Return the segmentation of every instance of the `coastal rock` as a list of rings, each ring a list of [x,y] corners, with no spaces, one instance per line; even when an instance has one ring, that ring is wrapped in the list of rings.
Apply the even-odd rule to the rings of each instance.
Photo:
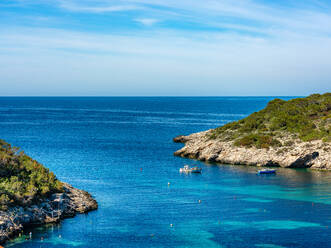
[[[174,139],[173,137],[173,142],[178,143],[184,143],[188,141],[187,137],[189,136],[180,135],[178,137],[177,135]]]
[[[225,164],[260,166],[296,168],[306,168],[331,170],[331,143],[319,140],[305,142],[298,140],[293,141],[290,146],[275,147],[271,147],[267,149],[263,148],[247,147],[239,147],[234,145],[232,141],[223,141],[214,139],[210,139],[209,133],[210,135],[211,130],[192,134],[188,136],[180,136],[180,140],[184,141],[185,145],[183,148],[175,152],[174,155],[203,161],[220,163]]]
[[[85,213],[98,208],[98,205],[96,201],[88,192],[77,189],[68,184],[63,183],[64,193],[60,193],[52,194],[49,198],[38,204],[26,207],[15,207],[11,208],[6,211],[0,211],[0,243],[3,243],[11,237],[23,231],[24,226],[45,224],[46,223],[52,223],[57,222],[64,218],[73,216],[79,213]]]

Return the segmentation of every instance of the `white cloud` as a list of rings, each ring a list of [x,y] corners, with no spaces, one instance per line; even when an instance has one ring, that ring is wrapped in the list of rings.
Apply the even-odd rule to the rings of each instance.
[[[171,21],[173,29],[180,29],[181,25],[176,26],[176,22],[180,24],[189,22],[201,26],[219,28],[225,27],[237,32],[243,31],[254,32],[258,34],[273,35],[277,36],[277,31],[310,35],[318,35],[331,36],[331,14],[330,2],[316,0],[296,1],[281,4],[273,1],[272,2],[249,0],[208,0],[201,1],[191,0],[119,0],[115,1],[109,0],[50,0],[46,2],[43,0],[16,0],[11,4],[44,4],[57,6],[67,11],[82,12],[98,14],[112,12],[139,11],[133,19],[145,25],[151,25],[155,24],[155,20]],[[149,16],[149,18],[139,18],[139,16]]]
[[[53,3],[58,3],[60,7],[66,10],[95,13],[104,13],[108,12],[138,10],[142,12],[138,15],[153,16],[153,18],[135,18],[135,20],[145,25],[152,25],[156,23],[158,19],[166,20],[170,20],[174,23],[179,23],[188,22],[195,23],[200,26],[207,26],[216,28],[220,28],[224,27],[234,31],[246,31],[260,34],[271,35],[278,35],[272,30],[293,33],[304,33],[312,35],[325,35],[329,36],[331,33],[331,14],[329,10],[325,5],[330,6],[324,3],[322,9],[320,1],[309,1],[304,4],[298,4],[295,6],[281,6],[276,3],[272,5],[259,3],[251,0],[238,0],[234,2],[231,0],[206,0],[202,1],[190,0],[118,0],[115,5],[113,1],[107,0],[64,0]],[[174,24],[173,29],[179,28]]]
[[[65,11],[91,13],[97,15],[103,13],[132,11],[132,20],[147,26],[151,26],[162,20],[162,27],[132,31],[122,30],[109,34],[84,31],[78,32],[65,30],[66,16],[60,16],[62,29],[49,29],[18,27],[7,25],[0,26],[0,84],[3,94],[14,94],[18,88],[24,94],[33,94],[33,89],[41,89],[40,94],[70,94],[125,95],[126,89],[130,89],[137,95],[246,95],[276,95],[287,94],[302,95],[318,91],[330,91],[331,67],[330,53],[331,49],[331,15],[328,8],[311,7],[314,3],[296,8],[266,5],[249,0],[238,0],[234,3],[229,0],[207,0],[203,1],[187,0],[119,0],[115,2],[110,0],[68,0],[56,1],[50,0],[48,3],[61,8]],[[188,23],[196,28],[185,29],[179,24]],[[171,28],[165,28],[168,20],[172,23]],[[34,4],[43,3],[39,0],[34,0]]]
[[[85,5],[80,3],[76,3],[71,1],[60,1],[60,3],[59,7],[70,11],[79,12],[100,13],[115,12],[130,11],[134,10],[141,9],[141,7],[136,5],[130,4],[109,4],[105,3],[97,5],[93,5],[89,4],[90,5]]]
[[[150,18],[137,18],[139,19],[135,19],[135,21],[142,24],[146,26],[151,26],[159,22],[159,20]]]
[[[101,95],[214,95],[272,95],[291,94],[302,95],[319,90],[323,91],[330,90],[331,64],[327,51],[331,51],[331,39],[311,37],[304,39],[283,39],[280,43],[266,39],[247,37],[227,33],[217,34],[213,32],[201,34],[192,33],[164,32],[133,33],[129,35],[108,35],[51,29],[32,29],[19,28],[3,30],[0,41],[0,84],[2,88],[2,94],[20,92],[33,95],[33,89],[42,95],[62,94]]]

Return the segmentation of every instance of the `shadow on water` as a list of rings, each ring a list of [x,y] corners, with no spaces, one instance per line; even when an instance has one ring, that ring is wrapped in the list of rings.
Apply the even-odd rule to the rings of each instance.
[[[260,175],[263,176],[272,177],[276,176],[285,181],[283,183],[288,183],[288,187],[289,186],[293,185],[294,187],[302,185],[303,186],[307,185],[329,183],[331,180],[331,171],[325,171],[309,169],[305,169],[297,168],[299,169],[290,168],[286,168],[274,167],[277,171],[277,175]],[[264,169],[261,167],[240,165],[231,165],[225,164],[209,163],[196,161],[196,162],[205,165],[207,169],[208,167],[213,168],[217,168],[222,171],[223,170],[234,173],[243,173],[256,174],[258,170]]]
[[[222,164],[201,162],[194,159],[191,164],[197,164],[203,168],[204,179],[208,180],[209,188],[216,190],[233,192],[233,193],[270,198],[304,201],[328,204],[331,204],[331,172],[308,169],[276,168],[277,172],[275,175],[257,175],[257,171],[263,168],[260,167],[237,165],[226,165]],[[184,159],[185,162],[189,164],[189,159]]]

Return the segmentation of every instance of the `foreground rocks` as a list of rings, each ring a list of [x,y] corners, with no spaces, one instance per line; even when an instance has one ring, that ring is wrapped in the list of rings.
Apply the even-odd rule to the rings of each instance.
[[[50,196],[50,198],[37,205],[34,205],[26,207],[15,207],[11,208],[7,211],[0,211],[0,243],[3,243],[23,230],[24,226],[33,225],[37,225],[57,222],[64,218],[74,216],[78,213],[85,213],[98,208],[98,204],[97,203],[88,192],[77,189],[68,184],[63,183],[64,189],[64,193],[57,193]]]
[[[299,140],[291,140],[290,145],[280,147],[265,149],[258,149],[254,147],[249,148],[243,147],[238,147],[233,145],[233,141],[221,141],[214,139],[210,139],[208,134],[212,131],[208,131],[192,134],[188,136],[179,136],[174,138],[174,142],[178,142],[185,143],[185,146],[181,149],[175,152],[174,155],[203,161],[227,164],[261,166],[269,166],[293,168],[307,168],[331,170],[331,144],[320,141],[303,142]],[[283,142],[288,144],[290,142]]]

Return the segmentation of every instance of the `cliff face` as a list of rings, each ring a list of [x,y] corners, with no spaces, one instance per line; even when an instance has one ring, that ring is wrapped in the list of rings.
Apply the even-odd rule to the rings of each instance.
[[[227,164],[235,164],[261,166],[276,166],[294,168],[305,168],[326,169],[331,170],[331,93],[326,93],[322,95],[315,94],[305,98],[299,98],[286,101],[278,99],[269,102],[265,108],[241,120],[229,123],[221,127],[187,136],[179,136],[174,139],[175,142],[185,143],[184,147],[175,153],[174,155],[212,162],[217,162]]]
[[[174,138],[174,142],[186,143],[184,147],[174,153],[177,157],[178,156],[210,162],[214,162],[226,164],[260,166],[269,166],[293,168],[307,168],[331,170],[331,144],[320,140],[305,142],[298,139],[287,142],[291,145],[265,148],[245,147],[236,146],[233,141],[223,141],[215,139],[211,139],[210,136],[213,130],[192,134],[188,136],[179,136]]]
[[[84,213],[98,208],[98,204],[89,193],[75,188],[68,184],[63,183],[63,193],[54,193],[49,198],[45,199],[39,204],[23,207],[22,206],[12,207],[5,211],[0,211],[0,243],[3,243],[23,230],[24,226],[33,225],[37,225],[57,222],[65,218],[74,216],[78,213]]]
[[[0,243],[2,243],[23,230],[24,226],[31,225],[57,222],[66,217],[90,211],[98,207],[97,203],[89,193],[75,188],[58,180],[54,174],[41,164],[31,158],[18,148],[12,146],[3,140],[0,140]]]

